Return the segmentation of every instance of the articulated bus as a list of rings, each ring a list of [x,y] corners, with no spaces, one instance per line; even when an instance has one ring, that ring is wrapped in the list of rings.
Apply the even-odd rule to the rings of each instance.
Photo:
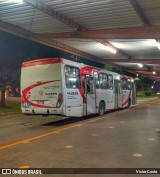
[[[136,88],[134,83],[133,78],[113,72],[94,67],[71,61],[66,59],[60,58],[50,58],[46,59],[42,59],[30,61],[22,63],[21,74],[21,90],[22,100],[21,105],[22,113],[27,114],[56,114],[68,116],[81,117],[91,114],[96,114],[103,115],[107,111],[128,107],[132,105],[136,104]]]

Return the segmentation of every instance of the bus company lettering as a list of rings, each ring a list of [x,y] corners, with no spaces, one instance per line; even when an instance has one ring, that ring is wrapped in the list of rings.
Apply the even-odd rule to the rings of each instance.
[[[45,86],[42,88],[47,89],[59,89],[59,86]]]
[[[53,95],[57,95],[57,93],[45,93],[45,95],[49,96]]]
[[[78,92],[67,92],[68,95],[78,95]]]

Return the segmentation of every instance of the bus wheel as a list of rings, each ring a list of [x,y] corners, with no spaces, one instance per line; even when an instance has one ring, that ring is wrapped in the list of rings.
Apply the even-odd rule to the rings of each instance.
[[[103,102],[101,101],[99,105],[99,109],[98,113],[100,116],[104,114],[105,112],[105,106]]]

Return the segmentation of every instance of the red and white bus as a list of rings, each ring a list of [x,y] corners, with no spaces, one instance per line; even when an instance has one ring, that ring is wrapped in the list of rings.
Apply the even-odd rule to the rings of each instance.
[[[40,59],[22,63],[21,76],[21,87],[22,103],[21,105],[22,113],[27,114],[57,114],[69,116],[82,117],[91,114],[97,114],[102,115],[107,111],[121,108],[128,107],[136,103],[136,89],[132,78],[127,76],[118,74],[116,73],[75,62],[68,60],[60,58],[49,58],[47,59]]]

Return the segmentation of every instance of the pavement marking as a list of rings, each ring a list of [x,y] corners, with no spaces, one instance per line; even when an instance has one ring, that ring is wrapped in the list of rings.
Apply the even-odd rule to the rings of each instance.
[[[28,166],[20,166],[19,169],[28,169],[30,167]]]
[[[94,137],[99,135],[97,134],[91,134],[91,136],[95,136]]]
[[[156,141],[154,140],[156,139],[152,138],[147,139],[150,141]]]
[[[27,141],[23,141],[24,144],[29,144],[31,142]]]
[[[113,129],[115,127],[109,127],[107,128]]]
[[[78,124],[75,126],[79,127],[83,125],[82,124]]]
[[[53,134],[57,134],[58,131],[59,133],[66,130],[76,127],[79,123],[74,123],[70,125],[60,129],[51,131],[50,132],[46,132],[46,133],[35,136],[25,139],[18,141],[14,143],[7,144],[2,146],[0,146],[0,150],[7,149],[7,148],[22,144],[26,141],[30,141],[42,138]],[[101,116],[97,118],[96,118],[93,120],[85,120],[81,122],[81,126],[82,125],[93,122],[94,121],[103,120],[104,116],[105,118],[106,116],[106,114]],[[118,114],[122,114],[123,113],[128,112],[128,110],[121,110],[114,112],[108,115],[107,114],[107,118],[110,117],[114,116]],[[137,105],[133,107],[129,108],[132,109],[136,109],[137,107],[141,107],[147,105],[145,104],[143,105]]]
[[[57,130],[56,130],[46,133],[36,136],[26,139],[13,143],[2,146],[0,146],[0,150],[8,148],[14,146],[21,144],[22,144],[26,141],[30,141],[45,137],[53,134],[57,134]],[[58,129],[58,131],[59,133],[65,130],[76,127],[76,124],[70,126],[68,126],[64,128],[60,129]],[[86,121],[80,124],[85,124],[89,122],[87,121]]]
[[[124,121],[119,122],[123,124],[127,122]]]
[[[65,147],[66,149],[70,149],[74,147],[71,145],[66,145]]]
[[[143,155],[138,153],[134,153],[133,155],[132,153],[132,156],[138,158],[143,156]]]

